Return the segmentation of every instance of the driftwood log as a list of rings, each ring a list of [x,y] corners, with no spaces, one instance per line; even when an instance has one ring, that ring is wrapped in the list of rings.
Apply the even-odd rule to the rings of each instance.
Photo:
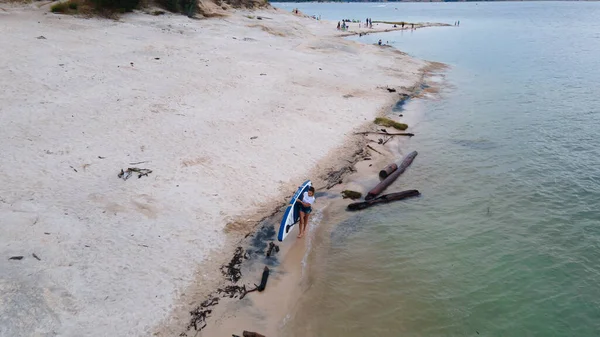
[[[377,204],[386,203],[393,201],[396,201],[411,197],[418,196],[421,194],[418,190],[408,190],[405,191],[383,195],[374,199],[367,201],[354,203],[347,205],[347,210],[352,211],[362,210]]]
[[[256,332],[243,331],[243,337],[265,337],[265,336]]]
[[[255,284],[255,288],[246,291],[244,286],[244,291],[242,295],[240,296],[240,300],[244,298],[247,294],[252,292],[257,291],[261,292],[265,290],[267,283],[270,271],[268,267],[266,266],[265,265],[263,272],[260,285]]]
[[[397,136],[406,136],[411,137],[415,135],[414,133],[403,133],[405,132],[400,133],[396,133],[380,132],[358,132],[353,134],[361,135],[376,134],[380,135]]]
[[[409,167],[414,159],[417,155],[417,151],[413,151],[406,156],[396,170],[393,172],[371,190],[370,190],[365,198],[366,201],[373,199],[380,194],[390,185],[405,171],[407,167]]]
[[[393,163],[391,164],[390,164],[385,167],[379,172],[379,176],[382,180],[386,178],[392,173],[397,170],[398,167],[397,164]]]

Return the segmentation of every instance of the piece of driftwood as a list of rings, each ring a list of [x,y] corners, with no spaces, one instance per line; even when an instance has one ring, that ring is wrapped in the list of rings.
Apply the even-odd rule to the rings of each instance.
[[[405,191],[383,195],[374,199],[367,201],[354,203],[347,205],[347,210],[352,211],[360,210],[365,209],[374,205],[382,203],[386,203],[420,195],[420,192],[417,190],[409,190]]]
[[[414,133],[403,133],[405,132],[399,133],[394,133],[380,132],[376,131],[378,132],[361,132],[353,133],[359,135],[376,134],[380,135],[397,136],[407,136],[411,137],[415,135]]]
[[[346,166],[339,170],[329,172],[325,179],[328,182],[326,186],[326,189],[330,189],[335,186],[342,183],[343,182],[342,177],[349,173],[355,172],[352,166]]]
[[[260,285],[257,288],[258,291],[261,292],[265,290],[270,271],[268,267],[266,266],[265,265],[263,272]]]
[[[255,284],[255,288],[242,292],[244,293],[240,296],[240,300],[244,298],[247,294],[252,292],[257,291],[261,292],[265,290],[267,283],[268,277],[270,272],[269,268],[265,265],[263,272],[260,285]],[[244,289],[245,291],[245,286]]]
[[[269,257],[274,254],[273,252],[277,253],[278,251],[279,253],[279,246],[278,246],[272,242],[270,242],[269,245],[269,247],[267,251],[266,256]]]
[[[367,149],[368,148],[379,154],[383,155],[383,154],[375,149],[369,145],[367,145]]]
[[[243,337],[265,337],[265,336],[256,332],[243,331]]]
[[[396,165],[398,164],[392,163],[385,167],[379,172],[379,176],[382,180],[386,178],[392,173],[397,170],[398,166]]]
[[[405,171],[407,167],[409,167],[414,159],[417,155],[417,151],[413,151],[406,156],[396,170],[393,172],[371,190],[370,190],[365,198],[366,201],[373,199],[380,194],[390,185]]]

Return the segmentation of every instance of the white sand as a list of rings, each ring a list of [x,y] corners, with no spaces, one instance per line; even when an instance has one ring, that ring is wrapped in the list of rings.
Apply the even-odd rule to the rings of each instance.
[[[236,236],[223,231],[228,222],[262,214],[290,193],[311,171],[328,168],[328,155],[341,148],[351,131],[377,114],[378,110],[398,97],[379,88],[409,86],[418,80],[423,62],[387,49],[340,40],[334,24],[305,19],[278,11],[255,13],[272,19],[252,20],[239,11],[224,19],[193,20],[177,15],[153,16],[140,13],[125,16],[120,22],[47,14],[47,6],[40,9],[0,5],[0,122],[0,230],[0,336],[140,336],[152,333],[159,322],[166,321],[180,299],[181,292],[199,277],[219,279],[217,265],[230,256],[220,254]],[[118,170],[132,166],[153,169],[149,177],[117,179]],[[23,261],[7,260],[16,255],[24,256]],[[249,222],[240,232],[248,231],[255,222]]]

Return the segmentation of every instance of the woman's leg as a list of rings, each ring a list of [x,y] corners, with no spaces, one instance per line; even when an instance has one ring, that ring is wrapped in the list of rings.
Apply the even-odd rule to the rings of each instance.
[[[300,222],[299,227],[299,233],[297,237],[300,238],[303,236],[304,232],[305,223],[304,225],[305,213],[302,211],[300,211],[300,219],[299,217]]]
[[[310,214],[311,213],[305,213],[304,226],[304,230],[306,230],[306,228],[308,225],[308,221]]]

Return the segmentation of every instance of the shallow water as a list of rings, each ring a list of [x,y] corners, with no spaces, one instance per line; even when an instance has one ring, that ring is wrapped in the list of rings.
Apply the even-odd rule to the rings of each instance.
[[[600,197],[600,85],[600,3],[557,2],[496,3],[276,4],[333,20],[357,19],[453,22],[460,19],[460,27],[435,28],[363,36],[356,39],[370,44],[382,39],[412,55],[449,64],[441,99],[412,100],[402,113],[412,121],[410,130],[418,135],[404,144],[403,154],[416,149],[420,156],[394,186],[394,190],[419,189],[423,197],[347,215],[330,209],[324,216],[308,262],[310,266],[310,285],[295,312],[287,319],[283,334],[295,336],[600,336],[600,214],[597,208]]]

